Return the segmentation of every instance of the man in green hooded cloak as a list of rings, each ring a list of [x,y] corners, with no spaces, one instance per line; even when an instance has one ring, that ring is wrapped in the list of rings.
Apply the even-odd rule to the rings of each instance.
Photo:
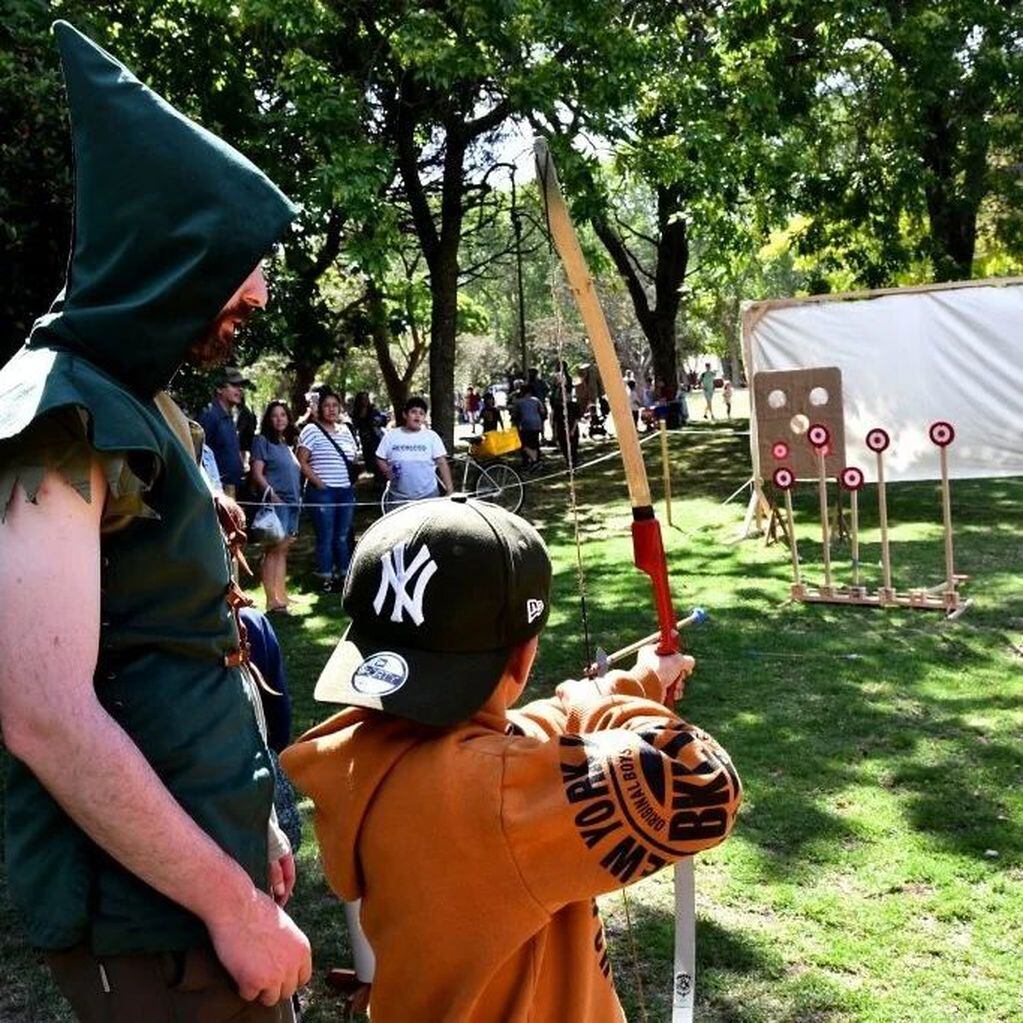
[[[259,262],[285,232],[296,210],[276,186],[235,150],[177,112],[109,55],[65,22],[55,24],[70,108],[76,175],[72,251],[64,290],[0,374],[0,723],[12,761],[6,799],[6,860],[10,894],[65,994],[82,1020],[291,1020],[290,996],[310,975],[309,943],[282,909],[295,878],[291,851],[268,838],[273,784],[269,760],[243,670],[242,643],[229,605],[230,567],[213,501],[197,466],[185,419],[163,391],[183,361],[226,362],[235,330],[267,298]]]

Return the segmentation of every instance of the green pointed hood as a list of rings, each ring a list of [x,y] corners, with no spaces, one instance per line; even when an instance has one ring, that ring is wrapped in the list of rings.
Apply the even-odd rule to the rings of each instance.
[[[33,326],[28,347],[52,346],[80,354],[146,398],[167,385],[191,345],[205,333],[224,304],[285,231],[297,209],[261,171],[228,144],[185,117],[137,79],[120,62],[64,21],[55,24],[70,110],[75,168],[75,217],[71,256],[65,288],[49,312]]]

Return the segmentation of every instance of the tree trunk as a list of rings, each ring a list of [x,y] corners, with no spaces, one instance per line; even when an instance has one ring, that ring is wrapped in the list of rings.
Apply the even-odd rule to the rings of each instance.
[[[741,299],[734,299],[723,304],[722,311],[722,327],[726,340],[728,354],[726,358],[729,365],[725,375],[737,387],[746,386],[745,371],[741,347]]]
[[[307,405],[305,396],[310,390],[315,382],[317,374],[322,363],[293,360],[291,367],[294,375],[290,397],[292,416],[296,419],[305,413]]]
[[[649,296],[638,271],[638,261],[629,250],[621,234],[602,216],[590,218],[594,230],[606,248],[627,288],[640,326],[650,346],[656,383],[666,387],[670,397],[675,397],[678,382],[676,345],[678,313],[681,305],[681,291],[687,268],[689,251],[686,219],[677,214],[682,200],[680,185],[656,187],[658,233],[653,277],[654,305],[650,304]]]
[[[375,282],[371,281],[367,284],[366,304],[374,349],[379,367],[383,376],[390,403],[396,422],[401,422],[400,413],[409,395],[408,382],[411,374],[404,376],[399,374],[392,357],[391,346],[392,336],[389,328],[382,294]]]
[[[661,185],[657,187],[658,237],[655,272],[655,321],[649,334],[654,360],[655,373],[670,390],[670,397],[674,397],[677,389],[677,355],[676,351],[677,321],[682,301],[681,291],[687,270],[689,253],[687,220],[678,213],[683,201],[681,185],[674,184],[669,186]]]
[[[938,181],[927,186],[926,193],[930,229],[931,259],[935,280],[940,282],[971,279],[975,248],[977,209],[948,193],[955,187],[952,181]]]
[[[971,278],[975,251],[978,210],[983,193],[987,159],[986,131],[978,133],[978,137],[959,142],[948,111],[941,104],[933,104],[926,108],[924,120],[929,130],[922,147],[922,159],[929,173],[925,186],[930,232],[932,266],[936,281],[966,280]]]
[[[431,274],[431,316],[429,366],[432,428],[439,434],[449,452],[453,451],[454,437],[454,373],[457,327],[457,260],[452,260],[446,265],[438,265]]]
[[[674,398],[677,390],[677,367],[675,314],[677,306],[672,310],[671,317],[659,312],[652,318],[649,328],[645,328],[652,355],[652,364],[656,393],[659,398],[663,394],[669,398]]]
[[[431,295],[431,341],[429,354],[431,413],[432,428],[438,433],[450,453],[454,450],[454,377],[456,348],[459,264],[459,249],[463,219],[465,142],[459,133],[460,127],[450,123],[445,127],[447,132],[441,199],[441,226],[438,243],[429,262]]]
[[[450,452],[454,448],[454,370],[457,328],[458,251],[464,212],[464,159],[468,140],[484,130],[480,119],[467,126],[460,116],[451,115],[444,123],[445,141],[441,187],[439,229],[420,174],[415,118],[412,104],[400,106],[395,127],[399,169],[409,202],[417,235],[430,272],[431,310],[429,373],[432,426]],[[491,126],[496,127],[503,115]]]

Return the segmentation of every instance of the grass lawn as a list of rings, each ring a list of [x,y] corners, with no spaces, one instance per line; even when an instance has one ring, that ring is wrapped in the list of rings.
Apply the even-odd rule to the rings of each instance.
[[[934,613],[786,604],[790,565],[785,547],[734,541],[744,503],[721,504],[748,472],[748,439],[741,424],[696,424],[671,438],[675,528],[665,529],[678,609],[704,605],[712,620],[685,637],[699,664],[682,709],[730,750],[746,788],[745,805],[733,838],[698,861],[697,1019],[704,1021],[869,1021],[873,1023],[1022,1020],[1020,936],[1023,932],[1023,705],[1021,701],[1023,613],[1023,479],[953,483],[957,570],[970,574],[974,606],[955,624]],[[646,579],[632,567],[628,508],[617,458],[588,469],[576,484],[590,635],[612,651],[655,628]],[[602,899],[618,986],[632,1021],[668,1021],[674,893],[668,870],[631,888],[629,905],[638,953],[637,977],[618,894]],[[563,480],[530,486],[524,513],[540,527],[555,562],[554,607],[529,692],[541,696],[585,663],[573,529]],[[939,488],[929,482],[888,488],[895,584],[903,588],[940,582],[943,560]],[[286,653],[298,730],[326,715],[310,698],[315,678],[345,624],[337,597],[299,591],[298,614],[276,625]],[[0,1021],[65,1020],[34,954],[24,948],[6,900],[0,900]],[[349,960],[341,912],[322,881],[308,829],[292,913],[312,937],[318,969]],[[816,489],[805,485],[794,496],[806,580],[821,578]],[[876,501],[870,487],[861,496],[861,554],[869,586],[880,580]],[[307,1023],[339,1019],[337,1004],[317,980],[308,994]],[[834,545],[836,581],[849,581],[847,545]],[[661,494],[657,441],[645,448],[654,490]]]

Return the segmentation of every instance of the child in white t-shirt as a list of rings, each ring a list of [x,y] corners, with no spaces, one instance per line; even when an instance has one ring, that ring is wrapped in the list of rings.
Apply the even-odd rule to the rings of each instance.
[[[388,431],[376,449],[377,464],[388,481],[387,504],[395,504],[438,496],[438,473],[444,493],[450,494],[454,488],[443,442],[437,434],[426,426],[427,404],[422,397],[410,397],[402,409],[402,425]]]

